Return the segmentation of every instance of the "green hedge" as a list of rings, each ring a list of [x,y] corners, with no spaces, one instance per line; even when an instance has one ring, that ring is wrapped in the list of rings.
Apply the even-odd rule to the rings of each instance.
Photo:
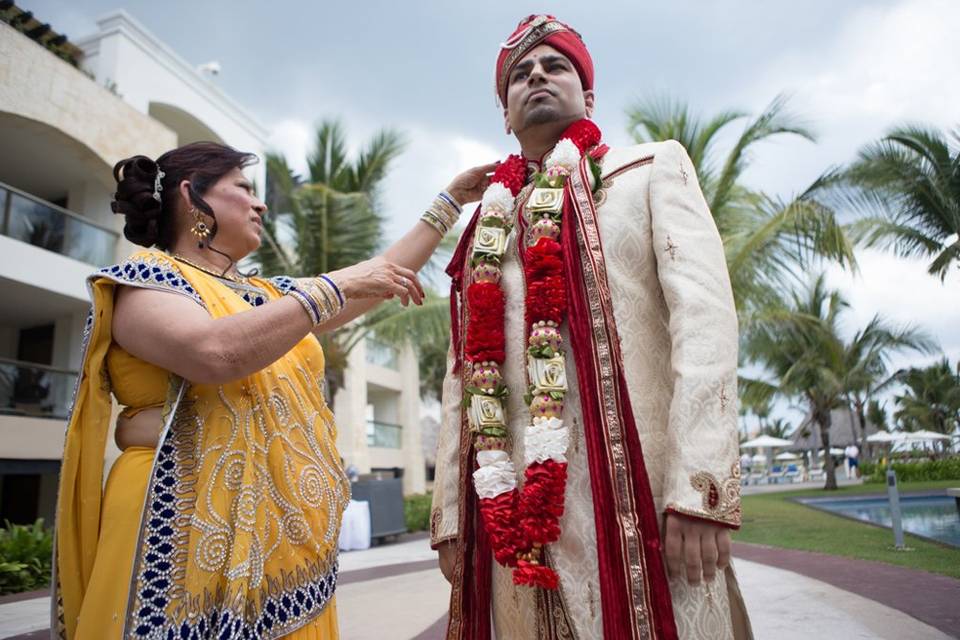
[[[50,586],[53,538],[51,531],[43,527],[43,520],[39,519],[32,525],[16,525],[7,521],[4,528],[0,529],[0,595],[37,590]]]
[[[960,480],[960,457],[955,456],[950,458],[918,462],[894,462],[892,466],[896,473],[898,482],[949,480]],[[881,483],[885,482],[886,467],[875,463],[863,463],[860,469],[866,483]]]
[[[404,498],[404,507],[405,521],[408,531],[412,532],[417,531],[428,531],[430,526],[430,520],[432,501],[432,493],[425,494],[412,494]]]

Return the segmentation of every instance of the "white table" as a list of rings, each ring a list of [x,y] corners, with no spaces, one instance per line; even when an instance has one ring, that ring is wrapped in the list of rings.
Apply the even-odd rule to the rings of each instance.
[[[371,542],[371,527],[369,502],[351,500],[343,513],[339,542],[339,549],[344,551],[351,550],[361,550],[370,548]]]

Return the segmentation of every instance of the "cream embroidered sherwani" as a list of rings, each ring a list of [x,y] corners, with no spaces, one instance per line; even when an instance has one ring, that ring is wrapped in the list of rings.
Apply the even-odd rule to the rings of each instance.
[[[625,375],[654,501],[661,521],[666,510],[735,527],[740,523],[737,423],[737,320],[721,241],[686,152],[678,142],[670,141],[610,150],[602,160],[603,185],[595,198],[613,308],[622,347]],[[586,640],[603,638],[594,513],[586,448],[582,427],[576,367],[567,366],[568,387],[562,419],[572,432],[561,539],[548,547],[549,557],[559,575],[565,619],[546,624],[535,589],[513,586],[509,570],[494,563],[492,598],[496,636],[501,639],[522,640],[545,637],[544,626],[553,626],[556,635]],[[719,640],[751,636],[732,568],[708,586],[690,587],[682,577],[670,583],[679,635],[682,640]],[[462,395],[460,378],[448,371],[443,390],[443,415],[439,438],[431,531],[433,544],[458,537],[460,402]],[[510,389],[525,389],[524,282],[513,238],[504,258],[501,283],[506,297],[506,359],[502,372]],[[523,437],[530,416],[520,391],[508,397],[508,424],[513,444],[512,459],[521,477],[524,466]],[[565,346],[571,345],[564,325]]]

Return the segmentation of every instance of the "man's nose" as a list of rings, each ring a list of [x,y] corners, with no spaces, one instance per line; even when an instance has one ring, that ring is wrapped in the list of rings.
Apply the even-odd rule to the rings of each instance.
[[[530,72],[528,79],[528,84],[535,84],[541,82],[545,79],[545,75],[543,67],[539,63],[535,63]]]

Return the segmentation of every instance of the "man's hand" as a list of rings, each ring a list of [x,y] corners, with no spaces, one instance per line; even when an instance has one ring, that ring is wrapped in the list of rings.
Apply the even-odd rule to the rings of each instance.
[[[666,517],[664,549],[668,571],[671,577],[679,577],[685,575],[690,585],[698,585],[702,579],[708,582],[712,581],[718,571],[722,571],[729,565],[731,544],[729,530],[723,527],[705,522],[668,513]]]
[[[440,544],[438,548],[439,560],[440,569],[447,581],[452,584],[453,577],[456,560],[456,540],[450,540]]]

